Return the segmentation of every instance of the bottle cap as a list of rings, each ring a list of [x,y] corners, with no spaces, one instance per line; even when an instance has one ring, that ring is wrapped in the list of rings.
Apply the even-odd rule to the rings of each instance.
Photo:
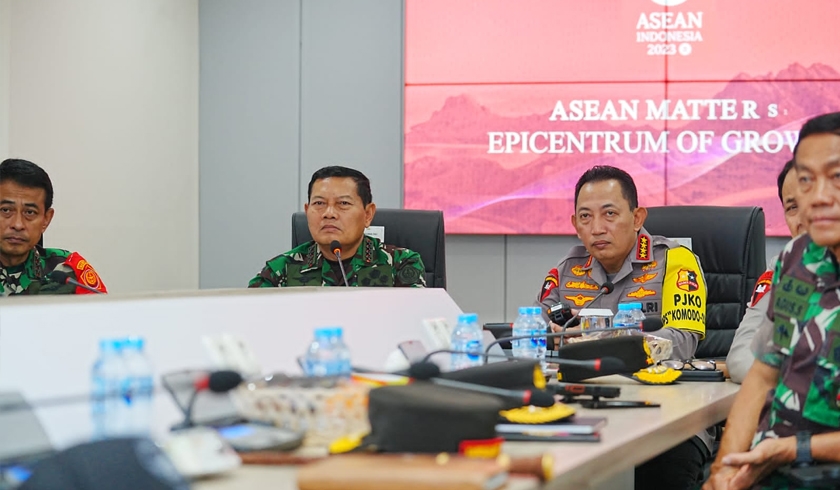
[[[468,323],[477,322],[478,320],[478,315],[475,313],[466,313],[458,316],[458,322]]]

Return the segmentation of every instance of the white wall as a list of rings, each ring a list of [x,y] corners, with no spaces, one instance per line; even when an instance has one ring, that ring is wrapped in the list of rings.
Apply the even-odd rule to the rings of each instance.
[[[0,0],[0,156],[8,154],[8,152],[9,94],[9,26],[10,22],[9,15],[10,0]]]
[[[267,258],[290,249],[290,217],[306,200],[306,186],[313,170],[325,165],[342,163],[360,169],[371,178],[374,199],[379,207],[400,207],[402,200],[402,127],[404,6],[400,0],[201,0],[201,288],[242,287]],[[462,309],[478,313],[482,321],[513,321],[518,306],[532,303],[547,273],[578,240],[573,236],[477,236],[451,235],[446,238],[448,292]],[[786,240],[768,239],[767,258],[778,252]],[[231,247],[232,236],[239,240]]]
[[[55,219],[45,235],[45,246],[79,251],[95,266],[111,292],[151,290],[195,289],[198,279],[198,0],[0,0],[0,41],[9,48],[7,59],[0,49],[0,110],[6,95],[9,103],[0,120],[0,158],[14,157],[32,160],[50,173],[55,190]],[[8,125],[8,145],[3,147],[3,126]]]
[[[201,96],[200,101],[200,284],[202,288],[245,287],[267,260],[291,248],[291,213],[302,210],[312,172],[326,165],[343,165],[359,169],[371,179],[374,200],[381,209],[401,207],[402,157],[402,0],[201,0],[200,7]]]

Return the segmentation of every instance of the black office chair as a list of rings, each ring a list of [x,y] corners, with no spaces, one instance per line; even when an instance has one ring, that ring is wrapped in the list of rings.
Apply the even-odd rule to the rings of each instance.
[[[441,211],[397,209],[388,209],[378,208],[370,225],[384,227],[385,243],[399,247],[411,249],[421,255],[425,268],[425,279],[427,287],[446,288],[445,247],[444,217]],[[295,247],[312,239],[304,212],[295,212],[292,217],[292,246]]]
[[[727,355],[737,328],[743,316],[758,277],[766,270],[765,243],[765,216],[761,207],[673,206],[649,208],[645,228],[652,234],[673,238],[691,238],[693,251],[699,258],[707,284],[708,294],[706,308],[706,338],[699,343],[696,356],[700,358],[723,357]]]

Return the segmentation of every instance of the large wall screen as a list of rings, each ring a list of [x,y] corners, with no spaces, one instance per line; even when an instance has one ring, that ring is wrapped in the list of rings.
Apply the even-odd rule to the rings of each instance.
[[[767,235],[788,235],[776,189],[776,174],[790,157],[801,123],[814,115],[840,110],[840,2],[833,0],[494,0],[407,0],[405,88],[405,208],[444,210],[449,234],[574,234],[570,222],[575,182],[584,170],[601,163],[621,167],[634,176],[643,206],[683,205],[762,206],[767,216]]]

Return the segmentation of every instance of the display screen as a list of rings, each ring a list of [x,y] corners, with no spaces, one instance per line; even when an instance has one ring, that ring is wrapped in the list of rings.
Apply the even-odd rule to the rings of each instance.
[[[768,236],[788,236],[777,191],[776,176],[791,155],[802,123],[812,116],[840,110],[840,31],[833,26],[840,17],[840,3],[833,0],[796,1],[732,0],[485,0],[481,1],[406,0],[404,207],[443,210],[448,234],[571,234],[575,183],[585,170],[599,164],[618,166],[634,176],[641,206],[684,205],[761,206],[765,211]]]

